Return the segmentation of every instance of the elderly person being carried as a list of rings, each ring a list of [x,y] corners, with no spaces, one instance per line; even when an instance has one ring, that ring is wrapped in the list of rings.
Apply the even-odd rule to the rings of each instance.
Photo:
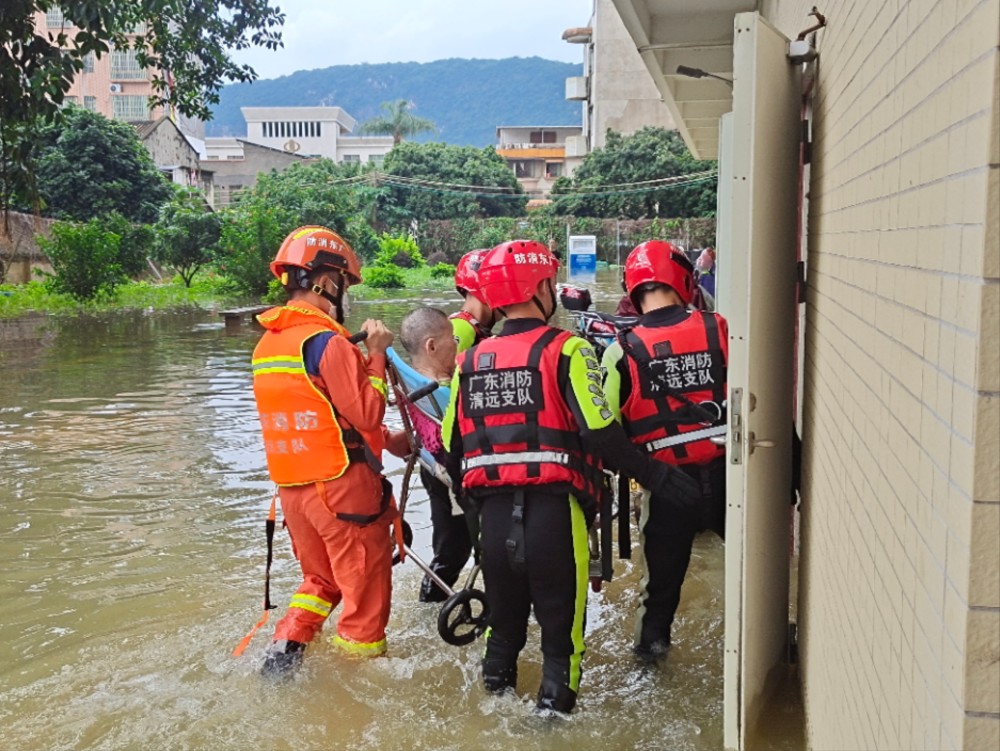
[[[456,345],[451,321],[443,311],[429,307],[420,307],[408,313],[401,322],[399,338],[411,359],[413,369],[430,382],[439,382],[441,393],[433,396],[445,396],[455,369]],[[450,586],[454,585],[472,550],[472,543],[466,519],[457,505],[453,503],[449,487],[422,464],[420,475],[429,497],[431,510],[433,559],[430,565],[436,574]],[[442,455],[440,435],[440,415],[429,416],[423,413],[417,404],[410,412],[414,427],[424,448],[439,461]],[[419,599],[423,602],[443,602],[448,596],[426,575],[421,584]],[[404,368],[400,368],[398,358],[390,356],[402,376]],[[446,404],[447,396],[434,400]],[[414,384],[407,384],[409,390]]]

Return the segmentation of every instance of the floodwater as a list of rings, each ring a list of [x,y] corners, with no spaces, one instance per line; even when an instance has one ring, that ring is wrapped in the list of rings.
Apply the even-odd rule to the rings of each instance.
[[[302,671],[290,685],[267,685],[257,676],[262,652],[299,579],[286,534],[277,533],[271,593],[279,609],[240,659],[231,650],[260,616],[265,555],[264,521],[270,494],[251,389],[249,360],[259,329],[225,332],[218,314],[203,312],[125,313],[97,318],[31,319],[0,324],[0,653],[0,748],[57,749],[716,749],[722,746],[723,544],[712,535],[698,537],[674,633],[675,647],[661,669],[643,668],[629,652],[639,574],[637,561],[616,561],[616,579],[590,598],[582,690],[576,712],[568,718],[538,716],[532,706],[540,675],[537,626],[533,626],[521,663],[518,697],[488,697],[479,683],[480,644],[452,648],[436,635],[438,606],[416,602],[421,573],[411,561],[396,567],[388,656],[364,662],[340,654],[322,638],[311,646]],[[456,307],[456,296],[408,290],[389,302],[354,302],[348,325],[382,316],[392,329],[416,303]],[[429,511],[418,481],[406,514],[415,531],[414,552],[430,559]],[[611,311],[619,294],[610,273],[597,287],[596,307]],[[403,464],[389,457],[389,473],[399,491]]]

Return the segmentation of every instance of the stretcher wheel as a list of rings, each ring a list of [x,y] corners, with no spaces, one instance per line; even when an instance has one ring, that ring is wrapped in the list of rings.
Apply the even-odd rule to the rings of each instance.
[[[456,592],[444,603],[438,617],[438,632],[446,643],[456,646],[463,646],[471,643],[486,630],[489,611],[484,592],[476,589],[464,589]]]
[[[410,525],[404,520],[401,521],[403,532],[404,545],[408,548],[412,547],[413,541],[413,531]],[[400,563],[400,554],[397,548],[392,559],[392,565],[394,566]]]

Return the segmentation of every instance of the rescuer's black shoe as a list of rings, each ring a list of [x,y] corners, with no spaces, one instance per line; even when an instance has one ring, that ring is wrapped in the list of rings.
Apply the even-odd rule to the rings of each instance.
[[[565,685],[543,677],[540,689],[538,694],[536,707],[540,710],[549,710],[567,714],[571,712],[575,705],[578,694]]]
[[[285,680],[290,678],[301,665],[306,647],[305,643],[289,640],[281,640],[272,643],[265,654],[265,659],[261,668],[262,677],[272,680]]]

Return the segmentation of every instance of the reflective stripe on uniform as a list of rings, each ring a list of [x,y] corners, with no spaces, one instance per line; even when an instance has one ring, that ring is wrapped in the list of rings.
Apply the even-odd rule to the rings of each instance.
[[[316,614],[325,617],[329,616],[333,606],[333,603],[309,594],[297,593],[292,597],[289,608],[299,608]]]
[[[296,374],[305,372],[304,361],[300,358],[289,358],[285,356],[277,356],[254,359],[252,362],[252,370],[255,376],[267,373],[292,373]]]
[[[645,444],[646,450],[651,453],[665,448],[677,445],[685,444],[717,436],[725,436],[727,429],[725,425],[693,431],[683,433],[658,439]]]
[[[569,465],[571,461],[571,455],[565,452],[541,450],[543,451],[534,451],[512,452],[477,456],[464,458],[462,463],[463,471],[468,471],[480,467],[505,465],[510,464],[545,463],[564,465]]]
[[[337,634],[330,639],[331,644],[342,651],[359,656],[377,656],[386,652],[387,648],[387,642],[384,638],[376,642],[367,643],[348,640]]]
[[[376,376],[368,376],[368,379],[371,385],[382,395],[383,399],[388,399],[388,389],[385,380]]]

